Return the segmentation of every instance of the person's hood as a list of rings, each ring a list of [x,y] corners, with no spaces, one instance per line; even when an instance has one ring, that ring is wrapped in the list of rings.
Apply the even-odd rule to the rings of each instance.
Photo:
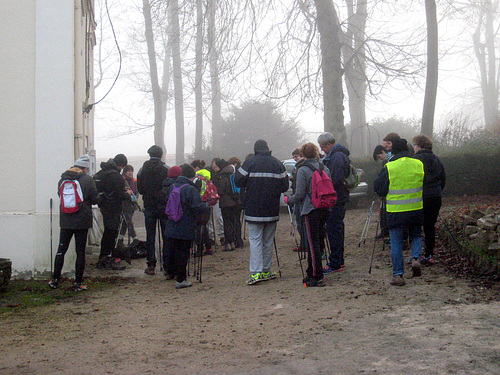
[[[235,173],[235,167],[233,165],[229,164],[220,171],[220,173],[221,175],[226,174],[231,174]]]
[[[199,175],[203,176],[206,180],[211,180],[211,172],[206,169],[201,169],[196,172],[197,175]]]
[[[61,178],[65,180],[77,180],[83,176],[85,174],[84,173],[80,168],[76,167],[73,167],[69,169],[62,173]]]
[[[395,154],[391,157],[390,162],[392,162],[400,158],[405,157],[410,157],[409,151],[404,151],[397,154]]]
[[[335,144],[331,151],[331,155],[332,154],[336,152],[342,152],[348,156],[350,155],[350,151],[345,147],[343,146],[339,143],[338,143],[336,144]]]
[[[266,150],[268,151],[264,150],[255,150],[255,154],[256,156],[258,155],[267,156],[271,156],[272,152],[273,151]]]
[[[188,178],[184,176],[179,176],[175,181],[176,184],[189,184],[195,186],[193,182]]]
[[[101,162],[100,166],[102,170],[109,170],[113,169],[117,171],[120,171],[119,167],[117,165],[113,159],[112,158],[105,162]]]

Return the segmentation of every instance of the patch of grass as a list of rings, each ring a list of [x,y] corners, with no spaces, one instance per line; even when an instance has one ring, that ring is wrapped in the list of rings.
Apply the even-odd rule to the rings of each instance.
[[[73,280],[64,280],[57,289],[51,289],[48,285],[48,280],[11,280],[6,292],[0,293],[0,314],[6,314],[28,308],[35,308],[61,302],[83,300],[98,291],[113,288],[128,281],[120,278],[94,278],[85,280],[86,285],[90,288],[86,291],[76,292],[72,290],[73,284]]]

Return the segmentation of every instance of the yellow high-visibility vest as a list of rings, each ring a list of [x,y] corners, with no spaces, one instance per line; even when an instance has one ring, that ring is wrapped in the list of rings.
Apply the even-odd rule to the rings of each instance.
[[[407,157],[403,157],[386,164],[389,176],[389,190],[386,201],[387,212],[405,212],[423,209],[423,200],[422,195],[423,191],[424,169],[423,164],[420,160]]]

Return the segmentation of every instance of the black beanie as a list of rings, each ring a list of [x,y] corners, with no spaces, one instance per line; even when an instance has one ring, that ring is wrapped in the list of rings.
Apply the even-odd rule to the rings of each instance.
[[[180,168],[181,168],[181,176],[188,177],[186,178],[191,178],[195,177],[195,171],[193,167],[191,165],[187,164],[183,164]]]
[[[220,170],[224,169],[225,167],[229,165],[229,164],[226,160],[222,159],[220,159],[215,162],[215,163]]]
[[[399,138],[401,139],[396,139],[392,141],[392,152],[393,154],[397,154],[403,152],[408,151],[407,140],[403,138]]]
[[[113,159],[117,166],[121,167],[125,167],[128,163],[127,157],[123,154],[117,154]]]
[[[163,154],[163,152],[162,148],[156,145],[152,145],[147,151],[151,158],[152,157],[161,158]]]
[[[266,141],[261,139],[260,139],[256,141],[254,145],[254,151],[255,153],[265,151],[269,151],[268,145]]]

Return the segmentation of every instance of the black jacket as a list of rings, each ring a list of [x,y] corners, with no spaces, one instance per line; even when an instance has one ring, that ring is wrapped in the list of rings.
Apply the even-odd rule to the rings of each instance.
[[[337,142],[326,157],[322,161],[325,166],[330,170],[330,177],[337,193],[337,203],[344,203],[349,202],[350,193],[348,189],[345,185],[345,178],[349,175],[350,163],[349,155],[350,153],[348,149]]]
[[[414,158],[422,161],[424,168],[424,174],[423,197],[425,198],[441,196],[442,190],[444,189],[446,182],[446,176],[444,168],[439,158],[430,150],[422,149],[412,156]]]
[[[164,212],[166,202],[161,191],[162,190],[163,182],[167,177],[169,167],[158,158],[153,157],[144,163],[142,168],[139,171],[137,175],[137,186],[139,193],[143,196],[144,206],[147,211],[152,210],[158,213]]]
[[[202,200],[199,192],[191,180],[183,176],[179,176],[174,183],[167,188],[165,200],[167,200],[174,186],[177,187],[187,183],[180,191],[180,198],[183,212],[183,216],[179,222],[175,222],[169,219],[167,221],[165,232],[167,237],[185,240],[194,240],[197,229],[197,222],[200,221],[200,216],[208,213],[208,206]]]
[[[235,174],[235,184],[241,188],[245,188],[245,219],[249,222],[265,223],[279,220],[279,215],[280,195],[288,190],[289,186],[289,179],[284,166],[279,160],[271,156],[271,151],[257,151],[255,156],[245,161]]]
[[[239,196],[233,194],[232,185],[231,187],[230,177],[234,172],[235,169],[233,165],[228,165],[217,173],[215,175],[214,184],[220,197],[219,201],[219,205],[221,208],[230,207],[234,207],[238,205]]]
[[[99,195],[99,199],[98,203],[102,213],[107,213],[120,214],[122,211],[122,201],[130,201],[130,196],[125,189],[125,182],[120,172],[120,170],[112,158],[106,162],[101,162],[100,166],[101,170],[94,175],[94,179]]]
[[[387,212],[387,224],[388,228],[400,227],[406,225],[423,225],[423,210],[421,209],[417,210],[402,212]],[[387,166],[388,162],[381,170],[374,182],[374,190],[380,197],[386,197],[389,191],[389,176]],[[403,157],[410,157],[409,152],[403,152],[393,156],[390,161],[391,162]],[[424,178],[425,180],[425,173]]]
[[[92,178],[77,167],[73,167],[63,173],[59,182],[58,183],[58,196],[61,185],[64,180],[78,180],[82,190],[83,196],[83,205],[80,210],[71,214],[60,212],[60,227],[66,229],[87,229],[92,227],[92,205],[97,203],[98,195],[95,184]]]

